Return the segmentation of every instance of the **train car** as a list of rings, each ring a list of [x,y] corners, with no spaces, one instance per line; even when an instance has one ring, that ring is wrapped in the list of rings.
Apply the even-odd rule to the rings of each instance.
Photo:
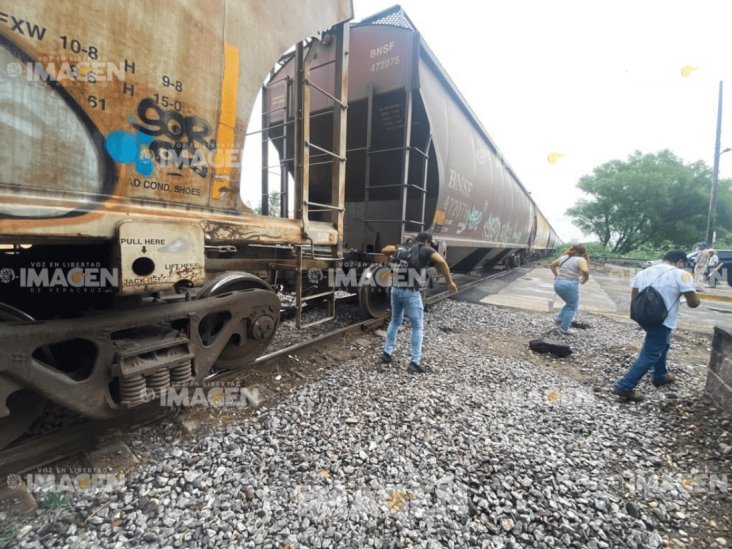
[[[545,256],[557,247],[558,244],[561,243],[545,216],[537,209],[535,213],[536,219],[536,230],[530,242],[530,246],[529,251],[531,258],[539,258]]]
[[[425,229],[433,232],[452,270],[469,271],[504,263],[513,267],[521,260],[544,255],[560,240],[409,18],[398,5],[351,26],[349,64],[347,162],[345,206],[344,249],[376,254],[384,245],[400,242]],[[291,104],[289,88],[283,84],[296,78],[294,58],[287,58],[266,93],[268,135],[284,157],[290,154],[281,144],[292,141],[281,125],[294,106],[280,110],[278,106]],[[327,94],[312,97],[310,129],[311,141],[323,148],[331,144]],[[327,196],[328,166],[318,166],[319,150],[312,150],[313,165],[310,169],[310,193],[315,196]],[[318,60],[325,69],[311,73],[312,82],[326,90],[328,52]],[[320,181],[325,181],[325,192],[320,191]]]
[[[0,10],[0,87],[0,257],[0,448],[24,431],[48,400],[91,418],[112,417],[135,407],[171,385],[203,380],[212,367],[233,368],[244,366],[269,343],[279,323],[280,301],[268,282],[250,273],[275,263],[279,269],[304,270],[338,255],[342,238],[342,161],[335,162],[330,179],[336,201],[329,218],[309,219],[307,212],[292,219],[256,215],[240,201],[240,154],[248,121],[262,82],[282,53],[306,38],[312,53],[326,37],[331,49],[333,82],[328,84],[340,106],[332,118],[336,134],[345,132],[345,97],[343,23],[353,16],[349,0],[280,0],[271,8],[256,0],[136,0],[132,2],[79,0],[70,11],[67,3],[48,0],[28,1],[4,1]],[[243,249],[248,263],[220,264]],[[332,144],[335,158],[346,155],[336,136]],[[307,193],[300,192],[300,211],[307,207]],[[332,252],[322,259],[314,253],[315,248]]]

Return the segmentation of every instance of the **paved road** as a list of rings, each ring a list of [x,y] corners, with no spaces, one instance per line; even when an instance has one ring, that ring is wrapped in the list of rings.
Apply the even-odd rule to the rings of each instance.
[[[561,308],[563,302],[553,291],[553,275],[548,267],[521,267],[502,279],[488,281],[462,294],[458,299],[530,310],[549,312]],[[606,268],[594,269],[590,280],[581,287],[580,312],[584,311],[601,314],[629,321],[630,287],[633,271],[626,268]],[[706,289],[702,295],[703,300],[700,307],[692,309],[682,305],[680,310],[679,327],[707,332],[716,324],[725,325],[732,325],[732,289],[725,285],[714,289]]]

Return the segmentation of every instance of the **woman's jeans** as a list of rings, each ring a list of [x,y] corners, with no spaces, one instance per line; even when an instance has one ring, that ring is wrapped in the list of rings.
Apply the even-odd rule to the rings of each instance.
[[[616,388],[623,391],[633,391],[643,377],[649,370],[653,369],[653,381],[663,381],[667,374],[666,358],[670,343],[670,339],[672,330],[664,325],[645,328],[646,334],[641,352],[624,377],[615,383]]]
[[[388,328],[384,352],[391,355],[395,347],[399,328],[402,322],[405,309],[411,323],[411,361],[420,366],[423,332],[423,305],[421,293],[416,290],[392,287],[391,292],[391,319]]]
[[[565,279],[556,279],[554,283],[554,291],[566,302],[555,318],[560,324],[561,330],[566,331],[570,328],[571,323],[575,316],[579,305],[579,282]]]

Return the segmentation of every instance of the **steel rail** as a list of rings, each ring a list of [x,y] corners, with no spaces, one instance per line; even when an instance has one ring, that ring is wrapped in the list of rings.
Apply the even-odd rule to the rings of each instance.
[[[111,429],[129,429],[162,419],[175,413],[173,409],[160,407],[157,403],[153,402],[137,407],[122,415],[105,420],[88,420],[68,428],[14,444],[0,451],[0,484],[7,475],[24,473],[73,456],[93,448],[98,438]],[[342,335],[357,331],[373,329],[385,323],[390,315],[383,315],[347,325],[305,341],[294,344],[258,357],[250,364],[253,367],[266,365],[286,356],[296,354]],[[455,294],[446,290],[424,298],[425,305],[432,305],[450,297],[458,295],[486,281],[502,277],[514,271],[505,270],[463,283]],[[235,379],[250,370],[246,368],[217,372],[205,378],[202,383],[227,381]]]

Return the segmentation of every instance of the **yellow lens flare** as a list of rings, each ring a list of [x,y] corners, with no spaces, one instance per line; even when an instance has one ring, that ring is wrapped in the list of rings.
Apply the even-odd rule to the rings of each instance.
[[[219,404],[224,400],[225,395],[223,390],[211,393],[211,400],[212,404],[218,405]]]
[[[395,511],[398,511],[402,509],[407,501],[414,499],[414,495],[407,492],[395,491],[390,494],[387,501],[389,508]]]
[[[692,72],[697,70],[700,68],[688,65],[684,65],[680,70],[681,76],[685,78],[687,78],[691,76]]]
[[[550,152],[547,157],[547,161],[551,164],[556,164],[559,159],[560,158],[564,156],[565,156],[565,154],[558,152]]]

